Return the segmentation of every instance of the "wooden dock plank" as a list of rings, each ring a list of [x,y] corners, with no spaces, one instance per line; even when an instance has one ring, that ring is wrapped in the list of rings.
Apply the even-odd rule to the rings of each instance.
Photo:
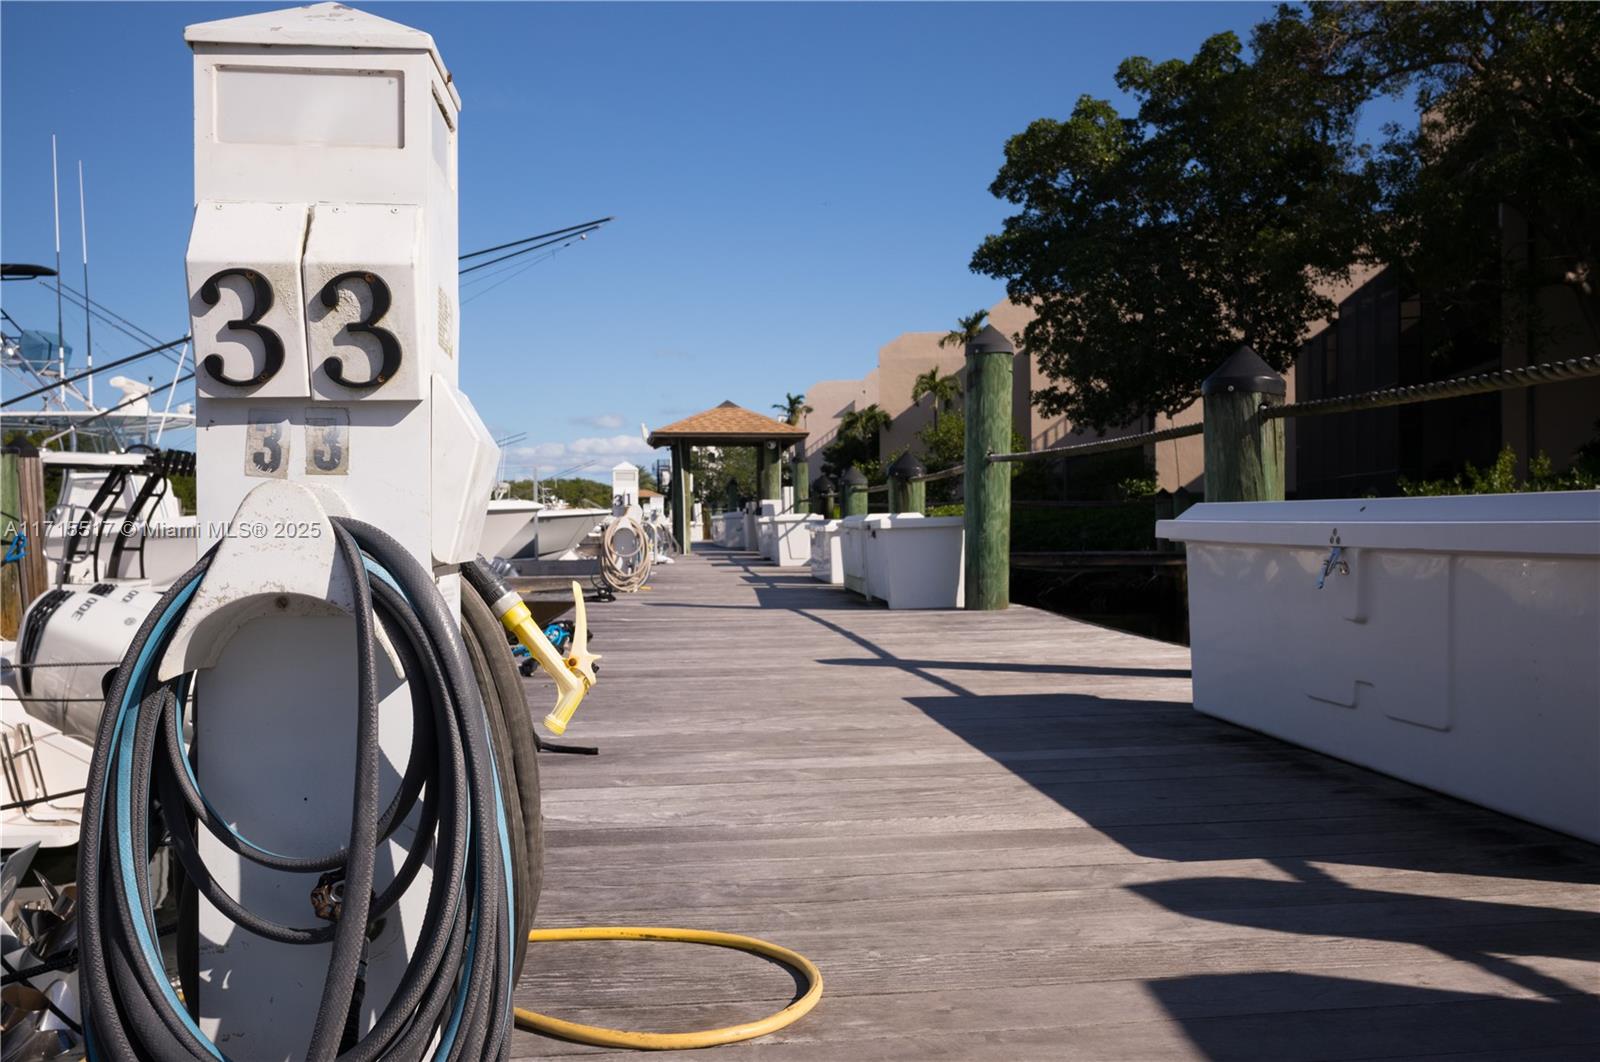
[[[600,757],[542,756],[548,853],[540,925],[633,923],[722,929],[765,937],[807,953],[825,971],[827,995],[813,1014],[774,1036],[717,1051],[718,1057],[806,1059],[1523,1059],[1545,1061],[1600,1057],[1600,849],[1202,716],[1191,710],[1187,650],[1020,607],[995,613],[892,613],[743,553],[712,549],[660,571],[649,591],[591,610],[602,677],[569,737],[601,746]],[[517,997],[520,1004],[585,1022],[681,1031],[746,1020],[785,1005],[795,989],[790,974],[755,957],[673,945],[595,943],[534,946]],[[512,1051],[519,1059],[615,1053],[518,1033]],[[530,679],[530,703],[542,715],[550,688]]]

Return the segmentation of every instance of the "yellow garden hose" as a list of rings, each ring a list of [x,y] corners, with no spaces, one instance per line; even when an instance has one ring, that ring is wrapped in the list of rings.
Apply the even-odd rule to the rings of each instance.
[[[517,1007],[514,1012],[519,1027],[590,1045],[643,1050],[678,1050],[711,1047],[738,1042],[773,1033],[796,1021],[814,1008],[822,995],[823,979],[819,969],[809,959],[789,949],[752,937],[713,931],[652,927],[612,926],[537,930],[528,933],[529,942],[620,940],[695,943],[729,948],[766,956],[804,974],[809,984],[801,997],[785,1008],[757,1021],[702,1031],[682,1033],[634,1032],[571,1022]]]

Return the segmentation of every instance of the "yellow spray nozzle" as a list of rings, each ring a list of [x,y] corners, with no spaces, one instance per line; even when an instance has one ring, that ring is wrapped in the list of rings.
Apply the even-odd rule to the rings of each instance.
[[[558,694],[556,706],[543,720],[544,725],[552,734],[563,734],[577,708],[597,680],[594,664],[601,657],[588,651],[586,611],[579,583],[572,582],[576,615],[571,653],[565,659],[558,653],[533,618],[526,605],[519,600],[509,606],[501,616],[502,623],[528,651],[537,664],[557,682]]]

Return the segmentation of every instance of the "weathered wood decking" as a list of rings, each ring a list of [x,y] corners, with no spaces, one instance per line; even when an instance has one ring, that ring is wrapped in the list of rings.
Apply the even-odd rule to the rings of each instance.
[[[543,756],[548,853],[540,925],[629,923],[711,928],[759,935],[806,953],[825,971],[827,994],[812,1015],[774,1037],[717,1050],[726,1059],[1314,1059],[1600,1059],[1600,849],[1200,716],[1189,707],[1188,651],[1018,607],[1003,613],[891,613],[745,554],[709,549],[658,573],[651,591],[591,610],[603,675],[568,739],[601,745],[600,757]],[[781,967],[718,949],[608,942],[533,946],[518,1002],[577,1020],[641,1029],[684,1030],[747,1020],[784,1005],[795,987]],[[512,1053],[526,1058],[604,1052],[518,1032]]]

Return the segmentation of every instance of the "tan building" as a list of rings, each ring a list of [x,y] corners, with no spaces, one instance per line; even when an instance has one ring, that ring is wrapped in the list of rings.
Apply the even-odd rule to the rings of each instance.
[[[960,348],[938,345],[947,330],[905,332],[878,349],[876,368],[859,380],[822,380],[806,391],[806,403],[815,408],[802,423],[811,431],[804,451],[812,478],[821,473],[821,452],[836,436],[839,422],[846,413],[876,403],[889,414],[893,422],[880,438],[880,458],[888,460],[901,451],[916,448],[918,434],[934,420],[931,399],[913,403],[910,396],[917,376],[933,368],[962,377],[964,370],[964,353]],[[1031,394],[1049,383],[1020,343],[1014,367],[1013,426],[1029,450],[1037,451],[1102,438],[1113,438],[1200,421],[1199,401],[1171,416],[1159,414],[1107,432],[1077,432],[1069,419],[1039,414],[1031,400]],[[1204,487],[1203,444],[1199,435],[1146,447],[1160,487],[1173,491],[1182,486],[1198,494]],[[1030,310],[1006,300],[989,308],[989,323],[1016,339],[1033,316]],[[1328,294],[1337,302],[1345,300],[1374,274],[1372,270],[1359,271],[1348,283],[1329,287]],[[1295,490],[1296,463],[1292,459],[1286,472],[1287,490]],[[1329,322],[1317,321],[1306,329],[1307,338],[1325,332]],[[1292,419],[1287,426],[1289,452],[1294,453],[1296,427]],[[1288,401],[1295,401],[1294,369],[1288,373]]]
[[[843,415],[875,403],[893,418],[890,426],[880,437],[880,458],[887,460],[897,453],[916,447],[918,434],[935,419],[931,399],[912,402],[911,393],[917,377],[935,366],[942,374],[964,375],[964,350],[939,344],[947,330],[905,332],[878,349],[876,368],[859,380],[821,380],[806,391],[806,403],[814,408],[802,423],[810,430],[804,452],[812,478],[821,473],[821,452],[835,437]],[[1013,428],[1030,450],[1042,450],[1076,441],[1119,436],[1198,419],[1198,407],[1180,413],[1176,419],[1164,417],[1104,433],[1074,435],[1071,423],[1063,417],[1044,417],[1032,406],[1031,393],[1047,384],[1031,357],[1020,348],[1014,366]],[[1203,467],[1199,438],[1161,444],[1154,456],[1162,485],[1172,489],[1185,484],[1198,490]],[[1032,317],[1028,309],[1004,300],[990,308],[990,322],[1010,336],[1017,337]]]

